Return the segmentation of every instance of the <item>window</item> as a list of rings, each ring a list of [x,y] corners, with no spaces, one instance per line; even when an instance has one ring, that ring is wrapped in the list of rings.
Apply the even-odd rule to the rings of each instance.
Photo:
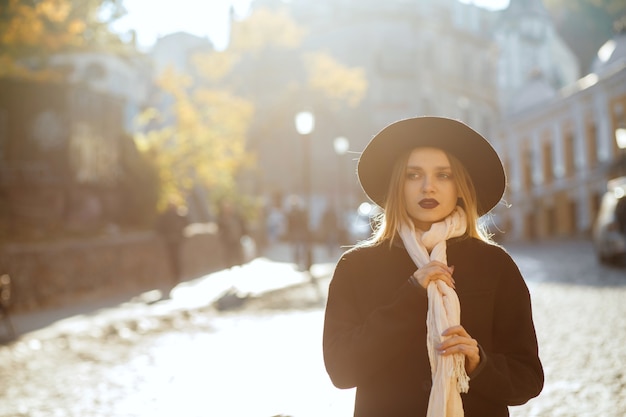
[[[542,154],[543,176],[544,184],[548,184],[552,182],[554,178],[553,165],[554,167],[553,160],[553,151],[550,141],[545,141],[542,146]]]
[[[587,161],[590,168],[596,167],[598,159],[598,152],[597,131],[596,124],[592,122],[587,124],[586,135],[586,141]]]
[[[574,142],[574,138],[572,133],[567,133],[564,137],[563,147],[564,151],[565,177],[569,177],[574,176],[575,172],[575,163]]]

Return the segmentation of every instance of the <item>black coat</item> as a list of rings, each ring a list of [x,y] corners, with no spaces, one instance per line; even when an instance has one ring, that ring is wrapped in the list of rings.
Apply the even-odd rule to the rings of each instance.
[[[391,248],[386,243],[375,247],[355,248],[345,253],[338,263],[330,287],[325,319],[323,347],[325,364],[332,381],[339,389],[356,387],[355,416],[397,417],[426,415],[431,383],[431,374],[426,345],[427,294],[425,290],[408,282],[408,278],[417,268],[404,248],[396,245]],[[469,392],[462,397],[466,417],[489,417],[508,416],[508,405],[519,405],[538,395],[542,388],[544,379],[532,317],[529,291],[515,263],[502,248],[473,239],[454,239],[448,242],[448,265],[454,265],[454,277],[461,307],[461,323],[482,348],[482,358],[478,369],[471,376]]]

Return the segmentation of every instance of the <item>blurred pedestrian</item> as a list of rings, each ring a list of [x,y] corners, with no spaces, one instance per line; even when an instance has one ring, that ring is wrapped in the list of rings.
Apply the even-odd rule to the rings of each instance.
[[[309,237],[309,226],[308,211],[304,206],[303,200],[294,195],[289,198],[288,204],[289,208],[287,216],[287,236],[293,252],[293,259],[296,264],[301,267],[307,264]]]
[[[626,197],[620,197],[617,201],[615,208],[615,217],[618,225],[618,229],[622,234],[626,235]]]
[[[231,200],[225,199],[220,202],[218,216],[218,234],[223,256],[223,260],[226,268],[244,264],[244,250],[242,240],[247,234],[247,227],[243,215],[235,207]]]
[[[267,242],[269,246],[271,246],[277,243],[282,239],[283,239],[287,229],[286,218],[282,205],[282,200],[280,195],[276,195],[271,201],[266,213],[266,220]]]
[[[340,226],[336,210],[330,204],[325,210],[322,216],[321,223],[321,231],[326,247],[328,255],[333,256],[340,246]]]
[[[182,248],[184,240],[184,230],[188,223],[185,206],[178,206],[175,202],[170,201],[167,207],[157,219],[156,229],[164,241],[166,246],[167,256],[172,270],[173,284],[175,285],[181,282],[183,278],[182,271]]]
[[[330,285],[325,318],[323,348],[326,368],[334,384],[342,389],[356,387],[355,416],[438,416],[497,417],[509,415],[508,406],[523,404],[540,393],[544,380],[532,315],[529,291],[517,266],[505,250],[492,242],[479,222],[479,217],[489,212],[501,200],[506,184],[502,163],[494,150],[482,136],[460,121],[438,117],[418,117],[393,123],[382,130],[366,146],[358,162],[358,178],[365,193],[383,209],[374,236],[345,252],[337,265]]]

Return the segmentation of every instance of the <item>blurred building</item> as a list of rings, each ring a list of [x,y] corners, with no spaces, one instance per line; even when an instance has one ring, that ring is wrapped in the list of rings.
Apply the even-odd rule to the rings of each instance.
[[[498,13],[494,25],[493,34],[499,46],[499,61],[497,73],[497,84],[500,113],[516,112],[522,106],[527,104],[525,100],[520,100],[520,94],[533,97],[549,91],[553,91],[576,82],[581,76],[578,59],[558,34],[550,16],[541,0],[512,0],[506,9]],[[530,85],[533,91],[527,91]]]
[[[129,133],[135,129],[134,120],[149,100],[152,89],[152,62],[142,55],[127,55],[102,52],[58,54],[50,58],[48,66],[62,70],[66,76],[64,82],[37,82],[13,79],[0,80],[0,216],[0,233],[16,238],[21,234],[32,237],[53,236],[58,233],[84,234],[102,230],[109,224],[119,224],[131,204],[124,188],[133,178],[125,177],[136,150]]]
[[[119,98],[123,100],[123,128],[130,133],[135,129],[134,122],[136,117],[149,101],[153,90],[153,63],[148,57],[138,54],[133,56],[102,52],[95,52],[87,53],[83,52],[71,54],[62,54],[54,56],[50,59],[50,65],[54,67],[62,67],[67,70],[67,83],[86,87],[93,91]]]
[[[18,233],[33,237],[50,236],[62,231],[83,232],[96,230],[115,218],[121,212],[121,197],[115,190],[122,174],[123,146],[123,100],[78,85],[30,82],[6,79],[0,81],[0,208],[0,233],[19,238]]]
[[[316,114],[316,126],[312,136],[313,193],[320,199],[344,198],[347,192],[354,208],[365,198],[360,191],[354,172],[358,153],[377,131],[392,121],[418,115],[435,115],[451,117],[465,121],[489,138],[494,137],[498,120],[510,109],[517,110],[519,94],[528,93],[532,95],[557,90],[576,81],[580,76],[576,58],[559,36],[541,0],[512,0],[506,10],[493,12],[455,0],[391,0],[383,2],[374,0],[294,0],[287,2],[272,0],[254,0],[252,7],[287,8],[289,12],[308,31],[304,46],[307,51],[327,51],[343,65],[364,68],[369,85],[366,97],[358,108],[331,109],[321,106],[313,109]],[[302,150],[288,113],[283,113],[287,124],[272,120],[280,129],[252,132],[260,151],[259,163],[263,171],[257,178],[259,190],[282,190],[293,194],[301,190],[298,171]],[[351,151],[338,162],[332,144],[337,136],[348,137]],[[528,92],[528,86],[537,83],[537,74],[542,74],[540,90]],[[277,158],[275,149],[280,149],[294,158]],[[341,193],[340,184],[346,184],[349,188]],[[299,105],[306,106],[306,97]],[[283,175],[286,171],[297,175]]]
[[[509,175],[508,209],[496,211],[497,225],[514,239],[586,233],[591,226],[604,184],[620,153],[613,132],[625,123],[623,52],[623,33],[603,47],[603,59],[594,64],[594,73],[581,78],[577,59],[560,37],[540,0],[511,0],[508,9],[494,12],[454,0],[269,0],[253,0],[252,8],[284,8],[307,32],[303,51],[326,51],[343,65],[364,69],[369,85],[365,98],[357,108],[335,108],[301,98],[297,103],[278,103],[274,92],[295,69],[284,64],[292,51],[268,51],[245,75],[247,94],[262,98],[250,133],[249,146],[257,155],[258,169],[253,178],[245,178],[247,190],[259,195],[302,194],[302,163],[307,151],[294,126],[294,115],[306,107],[315,112],[315,129],[309,136],[312,195],[318,214],[333,200],[355,209],[364,198],[354,174],[359,153],[375,132],[394,120],[419,115],[436,115],[462,119],[490,139],[503,155]],[[53,64],[68,67],[70,84],[55,103],[47,99],[18,106],[6,93],[0,96],[0,155],[2,184],[33,175],[52,182],[56,174],[47,175],[56,152],[67,156],[93,145],[83,158],[110,158],[109,170],[116,170],[116,136],[134,131],[133,120],[144,105],[166,104],[153,86],[153,78],[169,67],[193,76],[192,54],[215,50],[209,40],[177,32],[160,39],[148,56],[127,58],[103,54],[66,55],[55,57]],[[85,163],[82,172],[65,156],[64,178],[87,178],[94,184],[108,181],[96,164]],[[14,115],[40,133],[27,133],[37,159],[18,152],[12,136],[26,134],[17,130]],[[339,137],[348,139],[349,147],[340,154],[332,144]],[[90,125],[74,123],[89,112]],[[91,137],[79,146],[73,137]]]
[[[506,199],[511,208],[495,210],[498,224],[505,232],[504,238],[513,240],[557,237],[588,236],[597,214],[600,198],[606,190],[609,179],[626,171],[626,143],[621,143],[626,127],[626,34],[622,28],[599,51],[591,73],[559,90],[551,88],[543,73],[537,72],[517,98],[514,108],[503,116],[498,126],[496,146],[505,161],[509,184]]]
[[[211,52],[216,50],[213,45],[208,39],[182,32],[176,32],[159,38],[149,54],[154,66],[154,72],[157,77],[169,68],[180,73],[193,74],[194,68],[191,61],[193,54],[200,52]]]

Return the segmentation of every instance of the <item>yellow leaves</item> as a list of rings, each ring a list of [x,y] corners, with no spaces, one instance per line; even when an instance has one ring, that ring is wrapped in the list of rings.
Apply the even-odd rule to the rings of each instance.
[[[238,54],[228,51],[221,51],[223,52],[204,53],[194,54],[192,57],[192,63],[199,73],[208,80],[213,82],[218,81],[231,72],[235,65],[239,62],[240,58]]]
[[[195,108],[194,103],[192,103],[187,100],[179,100],[175,107],[176,109],[175,114],[177,118],[180,130],[191,130],[195,129],[198,125],[199,120],[199,116]]]
[[[161,116],[160,112],[157,108],[153,107],[148,107],[141,112],[137,118],[136,122],[138,130],[143,127],[145,127],[152,122],[156,122],[161,121]]]
[[[72,8],[70,2],[66,0],[42,0],[35,6],[36,14],[50,21],[50,22],[61,23],[65,21],[69,15]]]
[[[243,21],[235,22],[233,26],[231,43],[230,47],[238,51],[258,51],[270,46],[274,46],[282,48],[293,49],[300,45],[305,33],[303,29],[284,11],[275,12],[262,8],[253,13],[250,17]]]
[[[2,48],[15,63],[13,68],[19,68],[19,63],[27,59],[39,66],[37,71],[44,73],[49,72],[45,67],[46,61],[49,57],[61,52],[89,49],[96,45],[113,49],[119,46],[121,41],[109,28],[110,21],[120,16],[121,1],[115,0],[83,0],[79,1],[67,0],[38,0],[34,1],[6,0],[0,2],[0,44]],[[102,12],[101,7],[106,7],[112,11],[109,20]],[[32,70],[24,72],[32,79]],[[41,77],[46,78],[50,75],[42,74]],[[25,71],[16,71],[17,75]],[[4,74],[9,70],[3,69]]]
[[[194,101],[198,104],[200,111],[203,111],[203,115],[208,123],[215,124],[223,124],[223,128],[228,127],[230,131],[239,131],[248,124],[241,125],[240,121],[249,121],[252,115],[253,111],[251,103],[241,98],[234,96],[231,92],[223,90],[216,90],[200,89],[194,95]]]
[[[74,36],[78,36],[85,32],[87,26],[85,22],[81,20],[77,19],[75,19],[68,23],[67,30],[68,34]]]
[[[23,43],[27,45],[32,45],[38,40],[43,29],[43,24],[38,18],[35,10],[31,7],[22,4],[16,0],[10,0],[6,12],[6,16],[14,16],[7,22],[3,22],[0,28],[1,42],[5,44]]]
[[[165,91],[171,94],[176,97],[184,96],[187,93],[184,91],[192,85],[192,80],[190,76],[178,73],[173,67],[169,66],[162,73],[157,81],[158,85]]]
[[[362,100],[366,92],[368,85],[365,72],[362,68],[349,68],[342,65],[333,59],[330,55],[323,53],[310,53],[305,56],[306,67],[308,68],[308,83],[312,89],[324,92],[331,100],[347,102],[352,107],[356,107]]]
[[[193,85],[188,77],[178,74],[172,70],[167,70],[159,80],[160,87],[169,93],[174,100],[164,114],[153,108],[147,109],[141,116],[139,121],[143,126],[168,122],[160,127],[135,136],[138,149],[145,153],[150,154],[158,169],[163,192],[162,199],[167,194],[183,195],[195,185],[200,184],[210,189],[223,191],[234,188],[236,175],[252,160],[246,154],[246,135],[253,113],[253,106],[247,101],[235,96],[228,91],[204,88]]]
[[[0,40],[3,45],[16,49],[25,48],[43,48],[51,52],[57,51],[68,45],[76,45],[82,43],[82,36],[86,28],[86,23],[80,19],[71,16],[73,8],[72,2],[68,0],[44,0],[37,2],[33,7],[17,0],[10,0],[4,14],[9,18],[0,24]]]

